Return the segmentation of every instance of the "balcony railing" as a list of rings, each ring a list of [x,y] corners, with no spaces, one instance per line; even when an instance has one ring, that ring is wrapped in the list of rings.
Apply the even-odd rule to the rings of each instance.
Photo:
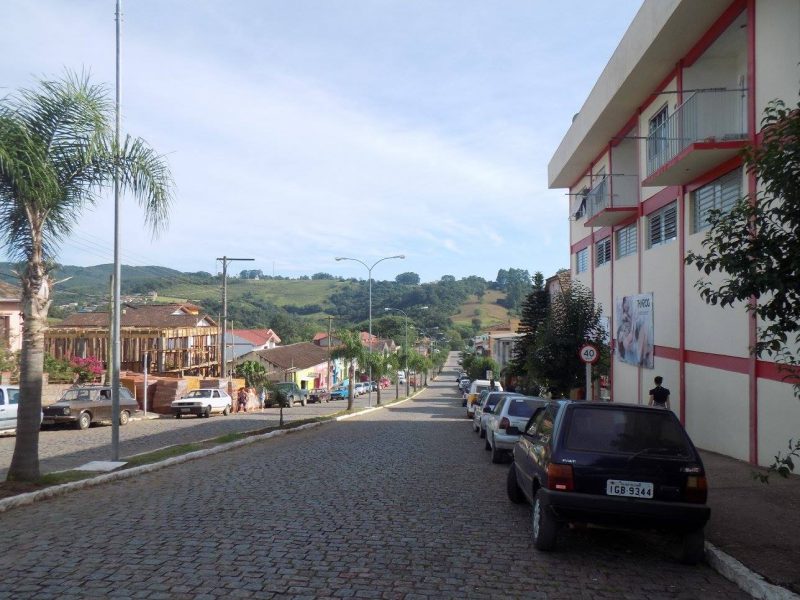
[[[586,215],[590,219],[604,210],[609,208],[636,207],[638,200],[638,177],[634,175],[627,176],[617,175],[604,176],[591,190],[586,197]],[[611,189],[613,180],[613,190]]]
[[[747,138],[747,92],[743,90],[714,90],[693,93],[663,124],[648,135],[647,142],[647,176],[653,174],[691,145],[700,142],[713,142],[738,141]]]

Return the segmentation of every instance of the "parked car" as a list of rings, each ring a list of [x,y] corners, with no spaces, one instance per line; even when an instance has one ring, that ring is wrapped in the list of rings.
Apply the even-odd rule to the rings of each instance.
[[[209,418],[211,414],[221,414],[226,417],[231,411],[233,402],[231,396],[223,389],[198,389],[189,391],[186,395],[179,399],[175,400],[171,403],[171,409],[176,418],[191,414],[201,417]]]
[[[500,463],[510,454],[519,438],[520,432],[525,426],[530,418],[537,409],[547,404],[548,400],[543,398],[517,395],[503,397],[486,420],[486,435],[485,450],[491,450],[492,463]]]
[[[514,392],[488,392],[484,391],[482,394],[487,393],[476,405],[473,420],[473,431],[479,434],[480,438],[486,438],[486,426],[488,419],[501,399],[507,396],[513,395],[516,396],[521,395]]]
[[[82,430],[88,429],[92,423],[103,421],[110,421],[112,417],[111,387],[104,385],[79,385],[65,391],[56,403],[43,407],[43,416],[42,425],[69,423]],[[119,387],[119,423],[122,427],[128,423],[132,415],[138,411],[138,404],[126,387]]]
[[[0,431],[11,431],[17,428],[17,412],[19,397],[19,386],[0,385]]]
[[[349,395],[348,386],[338,386],[333,388],[330,394],[330,400],[338,400],[347,399]]]
[[[330,400],[327,388],[315,388],[311,390],[308,396],[308,403],[318,403],[327,402]]]
[[[368,382],[359,382],[354,384],[354,394],[358,395],[362,395],[367,393],[369,389],[369,385]]]
[[[490,380],[477,379],[471,382],[466,398],[467,418],[472,419],[474,414],[474,407],[480,393],[485,390],[493,391],[503,391],[502,385],[497,382],[495,382],[493,390],[490,389],[491,384]]]
[[[295,403],[299,402],[302,406],[306,406],[308,398],[308,391],[299,387],[295,382],[280,382],[273,385],[273,395],[282,399],[285,407],[290,407]]]
[[[540,550],[554,550],[559,527],[565,523],[591,523],[617,527],[657,529],[680,533],[683,537],[682,560],[693,565],[704,558],[704,528],[711,511],[706,505],[707,482],[701,458],[677,417],[669,410],[622,403],[607,404],[566,401],[552,401],[535,413],[525,426],[513,453],[513,463],[508,473],[507,490],[510,500],[516,503],[527,501],[532,504],[533,544]]]

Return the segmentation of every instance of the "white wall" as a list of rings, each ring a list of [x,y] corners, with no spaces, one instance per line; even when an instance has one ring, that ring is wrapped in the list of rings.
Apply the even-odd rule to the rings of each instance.
[[[758,462],[762,465],[770,465],[774,460],[774,456],[779,452],[786,456],[789,439],[797,440],[800,435],[800,399],[794,397],[792,386],[786,383],[771,380],[759,379],[758,384]]]
[[[686,428],[696,446],[746,461],[749,459],[749,380],[747,375],[690,364],[686,364]]]
[[[800,3],[796,0],[761,0],[756,3],[756,122],[760,122],[764,108],[771,99],[779,98],[791,105],[796,105],[800,86]]]

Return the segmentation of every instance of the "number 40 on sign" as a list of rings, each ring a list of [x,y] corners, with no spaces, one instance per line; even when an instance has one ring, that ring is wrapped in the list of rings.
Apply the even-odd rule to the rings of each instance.
[[[599,359],[599,354],[598,350],[594,346],[589,344],[585,344],[580,348],[579,353],[581,359],[584,363],[588,364],[592,364],[596,363]]]

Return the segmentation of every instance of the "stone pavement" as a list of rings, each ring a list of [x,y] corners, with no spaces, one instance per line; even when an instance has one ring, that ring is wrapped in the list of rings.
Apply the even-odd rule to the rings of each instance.
[[[218,437],[226,434],[256,430],[277,426],[279,422],[279,408],[272,408],[261,411],[231,414],[227,417],[215,416],[205,420],[192,417],[177,419],[166,416],[150,420],[134,419],[126,426],[120,428],[120,456],[124,458],[174,445],[198,442]],[[89,430],[81,431],[66,427],[50,428],[40,431],[39,452],[42,473],[72,469],[95,460],[109,460],[111,456],[111,424],[94,425]],[[283,411],[285,422],[331,414],[346,409],[347,400],[338,400],[329,403],[311,404],[304,407],[297,405]],[[0,435],[0,478],[5,479],[6,471],[11,462],[15,441],[14,434]],[[384,403],[395,400],[394,388],[382,391],[382,399]],[[354,407],[367,407],[367,395],[354,399]],[[376,395],[372,393],[372,405],[376,403]]]
[[[395,407],[254,444],[130,479],[85,490],[0,514],[0,598],[372,598],[391,599],[486,598],[746,598],[740,590],[706,566],[688,567],[678,563],[664,540],[643,534],[601,530],[568,531],[555,554],[540,553],[532,549],[528,507],[510,504],[505,495],[506,465],[493,465],[464,419],[450,379],[445,375],[418,399]]]

